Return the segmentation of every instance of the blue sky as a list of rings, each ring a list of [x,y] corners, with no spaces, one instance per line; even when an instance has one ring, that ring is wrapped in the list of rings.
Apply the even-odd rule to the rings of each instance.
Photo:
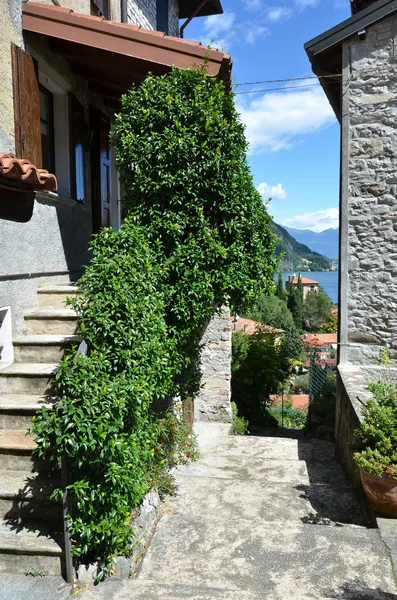
[[[302,229],[307,228],[317,231],[338,226],[339,160],[339,127],[321,87],[317,85],[296,89],[236,95],[236,102],[246,127],[246,134],[250,143],[249,160],[255,184],[265,199],[272,197],[268,210],[278,223]],[[234,83],[239,83],[312,76],[311,67],[303,47],[304,43],[350,16],[349,0],[264,0],[222,0],[224,15],[194,19],[185,31],[185,37],[199,40],[206,44],[214,40],[212,45],[232,55]],[[235,92],[317,83],[317,79],[291,82],[236,87]]]

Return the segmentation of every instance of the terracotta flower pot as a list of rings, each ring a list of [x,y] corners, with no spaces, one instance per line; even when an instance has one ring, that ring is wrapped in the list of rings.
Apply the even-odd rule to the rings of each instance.
[[[397,480],[392,478],[385,474],[381,477],[371,475],[360,469],[360,472],[363,488],[374,510],[384,516],[397,518]]]

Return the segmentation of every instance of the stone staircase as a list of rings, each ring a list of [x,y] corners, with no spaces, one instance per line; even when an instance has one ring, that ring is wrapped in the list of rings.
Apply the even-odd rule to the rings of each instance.
[[[73,311],[65,307],[65,298],[79,293],[74,285],[44,285],[38,289],[38,309],[25,315],[26,334],[13,340],[15,363],[0,370],[0,572],[60,574],[63,570],[62,513],[61,504],[50,500],[50,495],[60,480],[60,473],[51,463],[33,457],[31,452],[35,449],[34,436],[26,436],[33,415],[44,404],[51,404],[56,400],[51,394],[51,380],[65,349],[80,341],[76,335],[77,319]]]

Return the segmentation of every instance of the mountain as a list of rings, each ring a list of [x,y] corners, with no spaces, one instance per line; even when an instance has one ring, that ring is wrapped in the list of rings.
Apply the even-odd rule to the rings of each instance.
[[[272,224],[279,239],[276,251],[277,257],[284,251],[284,256],[281,268],[282,271],[321,271],[330,269],[330,260],[324,256],[317,252],[312,251],[308,246],[299,242],[291,236],[289,232],[283,227],[273,222]]]
[[[339,228],[330,228],[318,233],[308,229],[301,230],[285,226],[283,226],[285,230],[299,242],[307,246],[316,252],[317,252],[330,258],[338,258]]]

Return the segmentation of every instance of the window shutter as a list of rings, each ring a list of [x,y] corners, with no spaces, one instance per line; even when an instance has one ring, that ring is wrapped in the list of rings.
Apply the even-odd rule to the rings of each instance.
[[[37,65],[34,59],[26,52],[14,44],[12,44],[13,87],[14,99],[15,143],[15,152],[18,158],[25,158],[29,160],[36,166],[41,168],[42,164],[41,134],[40,125],[40,102],[37,72]]]
[[[169,22],[168,18],[169,8],[169,4],[168,0],[157,0],[157,30],[163,32],[167,34],[169,33]]]
[[[72,197],[81,202],[85,202],[86,198],[85,185],[85,149],[87,142],[87,129],[85,121],[85,117],[84,108],[74,95],[70,93],[69,100],[70,141],[71,140],[70,148],[71,156],[71,188]]]

